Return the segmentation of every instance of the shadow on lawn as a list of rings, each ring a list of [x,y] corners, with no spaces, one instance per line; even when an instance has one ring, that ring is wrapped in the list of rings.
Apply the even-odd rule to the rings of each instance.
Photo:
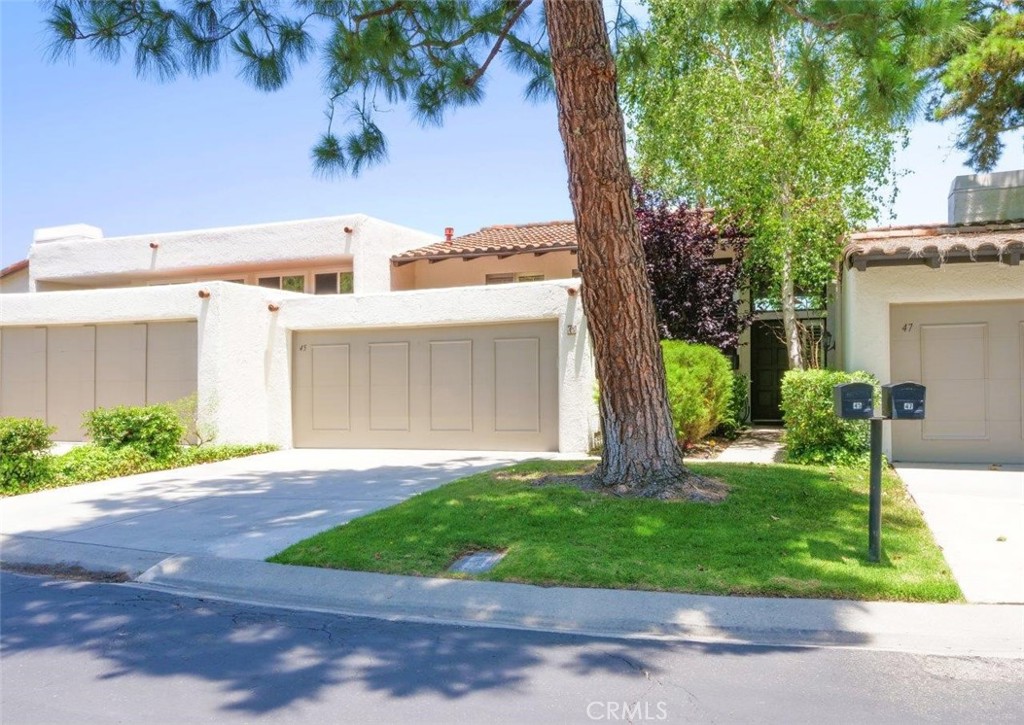
[[[168,686],[194,688],[200,683],[213,684],[220,710],[250,716],[276,712],[332,697],[335,701],[353,693],[378,692],[392,699],[427,694],[452,701],[496,689],[523,695],[545,685],[541,668],[553,668],[584,688],[590,675],[608,675],[628,688],[663,675],[669,656],[688,650],[707,655],[736,656],[784,651],[809,652],[790,648],[632,641],[496,629],[390,622],[349,617],[256,608],[228,603],[187,599],[115,585],[46,580],[3,572],[3,657],[13,663],[18,654],[84,655],[100,663],[98,680],[103,683],[125,677],[155,679],[168,678]],[[206,691],[195,690],[197,699]]]

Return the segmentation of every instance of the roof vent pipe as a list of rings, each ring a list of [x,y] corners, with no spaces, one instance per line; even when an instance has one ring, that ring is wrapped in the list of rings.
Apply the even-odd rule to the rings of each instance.
[[[446,243],[451,243],[454,233],[454,227],[446,227],[444,231],[445,233],[445,239]]]

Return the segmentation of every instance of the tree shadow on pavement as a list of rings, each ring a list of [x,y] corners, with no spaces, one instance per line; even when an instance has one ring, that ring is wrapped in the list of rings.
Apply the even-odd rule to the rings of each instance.
[[[156,686],[213,686],[221,710],[245,716],[273,713],[322,699],[331,688],[351,686],[389,698],[406,698],[425,694],[451,701],[490,691],[527,694],[538,686],[532,667],[554,666],[569,679],[587,684],[594,675],[607,675],[636,693],[662,673],[661,661],[670,653],[688,649],[709,655],[765,653],[776,651],[802,652],[788,647],[747,647],[736,645],[631,641],[523,631],[409,623],[269,609],[179,597],[119,585],[47,580],[3,572],[3,635],[0,651],[7,667],[23,661],[24,655],[40,655],[57,664],[66,655],[85,655],[96,664],[96,693],[101,693],[104,684],[128,677],[160,680]]]

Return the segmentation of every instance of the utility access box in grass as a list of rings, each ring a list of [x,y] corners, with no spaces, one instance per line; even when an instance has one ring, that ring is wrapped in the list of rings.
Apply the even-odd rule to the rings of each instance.
[[[862,382],[850,382],[836,385],[833,390],[834,400],[834,409],[837,416],[846,419],[869,419],[874,415],[873,405],[874,389],[871,384]]]
[[[925,386],[915,382],[904,382],[881,385],[882,417],[893,419],[906,419],[919,420],[925,418]]]

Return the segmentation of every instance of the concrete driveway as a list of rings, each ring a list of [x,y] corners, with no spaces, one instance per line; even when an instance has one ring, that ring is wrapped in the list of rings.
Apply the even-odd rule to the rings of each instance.
[[[1024,603],[1024,467],[1007,465],[999,467],[943,464],[907,464],[894,466],[918,504],[967,600],[971,602],[1006,603]],[[884,514],[883,510],[883,547],[884,543]]]
[[[0,499],[0,555],[5,563],[75,565],[98,570],[118,569],[137,574],[173,554],[261,560],[306,537],[466,475],[538,456],[534,453],[374,450],[291,450],[182,469],[150,473]]]

